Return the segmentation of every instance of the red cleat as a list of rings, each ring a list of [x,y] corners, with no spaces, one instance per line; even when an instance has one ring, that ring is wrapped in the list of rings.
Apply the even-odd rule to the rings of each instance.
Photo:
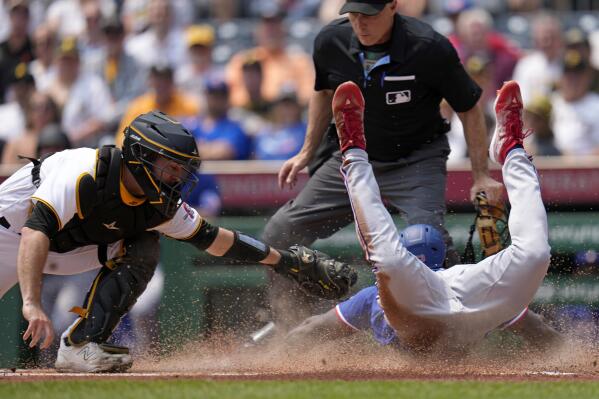
[[[332,108],[342,153],[351,148],[355,148],[366,149],[366,142],[364,134],[364,125],[363,121],[364,115],[365,101],[360,89],[355,83],[350,81],[342,83],[336,90],[332,102]]]
[[[515,147],[523,147],[523,140],[530,135],[533,131],[523,131],[522,113],[523,107],[522,99],[518,83],[514,81],[507,81],[498,92],[494,107],[496,116],[496,127],[490,144],[489,155],[492,160],[502,165],[504,163],[508,153]]]

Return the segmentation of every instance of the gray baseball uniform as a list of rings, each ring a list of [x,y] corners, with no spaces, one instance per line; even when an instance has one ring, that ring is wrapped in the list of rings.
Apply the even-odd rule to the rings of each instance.
[[[522,313],[532,299],[547,272],[550,258],[546,212],[542,201],[536,170],[523,149],[515,149],[510,152],[502,169],[504,181],[512,207],[509,222],[512,244],[498,253],[487,258],[476,264],[460,265],[438,272],[434,272],[403,246],[392,219],[382,204],[379,190],[365,151],[353,148],[346,152],[342,171],[353,209],[358,237],[366,256],[378,278],[382,275],[387,277],[385,285],[402,312],[416,315],[437,322],[442,326],[437,344],[446,350],[460,351],[481,340],[485,334]],[[392,315],[385,313],[390,320]]]

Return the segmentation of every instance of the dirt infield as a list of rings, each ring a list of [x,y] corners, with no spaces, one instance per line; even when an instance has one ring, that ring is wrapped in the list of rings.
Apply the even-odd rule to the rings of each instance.
[[[61,380],[70,379],[124,379],[139,380],[172,379],[237,380],[304,380],[308,379],[327,380],[337,379],[344,380],[401,380],[475,380],[506,381],[567,380],[599,380],[599,351],[593,346],[572,342],[553,352],[542,356],[513,349],[502,349],[494,347],[491,354],[488,348],[481,348],[472,355],[462,359],[446,359],[438,355],[432,355],[425,358],[415,358],[400,352],[380,347],[365,339],[360,338],[339,342],[329,343],[307,348],[290,349],[274,344],[267,347],[245,348],[230,342],[206,342],[186,346],[175,354],[163,358],[137,357],[134,366],[129,372],[120,374],[61,374],[49,369],[25,370],[0,370],[0,382]]]

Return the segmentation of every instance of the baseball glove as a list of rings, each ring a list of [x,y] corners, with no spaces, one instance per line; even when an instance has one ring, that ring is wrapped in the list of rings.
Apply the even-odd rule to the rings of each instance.
[[[295,245],[289,248],[288,251],[279,251],[282,256],[281,261],[274,270],[278,273],[284,275],[296,281],[301,289],[308,294],[314,296],[326,299],[339,299],[347,295],[351,286],[355,284],[357,280],[357,272],[347,264],[333,259],[324,253],[303,246]]]
[[[475,202],[475,209],[477,214],[473,223],[470,229],[470,233],[463,258],[465,263],[476,263],[476,258],[472,242],[473,240],[474,230],[478,231],[481,249],[481,255],[482,259],[497,253],[510,243],[510,238],[508,224],[508,212],[506,208],[503,204],[497,206],[489,204],[486,196],[484,192],[480,192],[476,195]]]

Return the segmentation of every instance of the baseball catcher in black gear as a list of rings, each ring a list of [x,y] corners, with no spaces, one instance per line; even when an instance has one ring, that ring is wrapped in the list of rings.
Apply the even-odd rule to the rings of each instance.
[[[34,205],[3,209],[3,229],[13,228],[15,234],[3,237],[18,254],[16,269],[23,299],[23,315],[29,324],[24,336],[32,348],[38,344],[43,348],[50,346],[55,332],[40,303],[41,280],[47,257],[51,256],[65,275],[96,268],[100,270],[82,306],[72,308],[79,317],[62,335],[55,365],[57,370],[72,372],[99,372],[123,370],[131,366],[132,360],[126,348],[107,345],[107,341],[120,320],[131,308],[145,289],[153,275],[160,256],[159,235],[163,235],[190,244],[211,255],[254,264],[260,263],[296,281],[306,292],[326,298],[338,298],[346,294],[356,279],[356,273],[348,266],[303,247],[293,247],[288,250],[278,250],[242,233],[211,225],[184,201],[197,181],[196,171],[201,163],[195,138],[185,127],[165,114],[156,111],[137,116],[125,130],[123,149],[107,146],[96,149],[82,148],[57,153],[27,165],[11,180],[0,187],[10,193],[17,191],[13,203]]]

